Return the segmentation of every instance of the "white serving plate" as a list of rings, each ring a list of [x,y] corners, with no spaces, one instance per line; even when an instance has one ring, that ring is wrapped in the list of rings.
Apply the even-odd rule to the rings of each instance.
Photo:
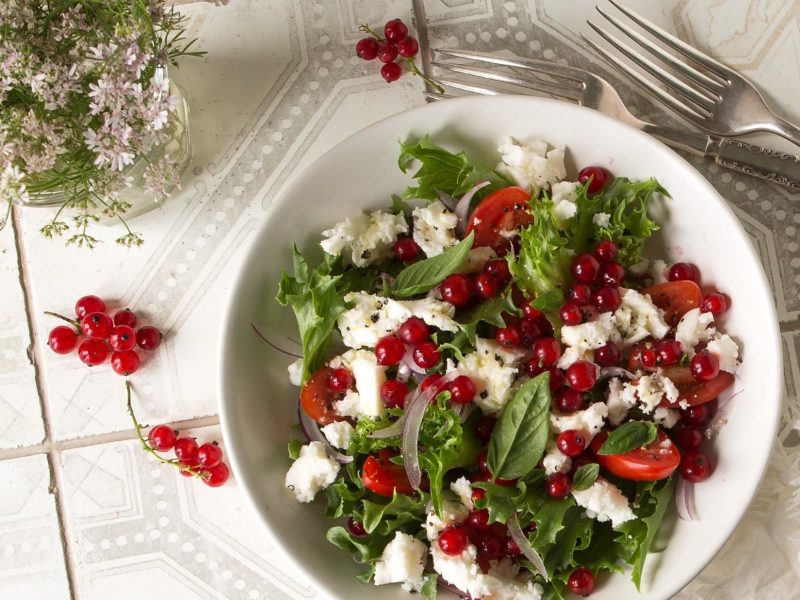
[[[673,151],[648,136],[595,111],[560,102],[528,97],[502,96],[448,100],[398,114],[354,134],[316,161],[279,197],[251,247],[231,293],[222,324],[219,389],[223,432],[234,474],[275,545],[281,548],[309,583],[331,598],[408,599],[398,586],[367,587],[353,577],[360,570],[350,557],[325,541],[324,533],[334,523],[323,516],[324,499],[300,505],[284,487],[284,475],[290,464],[285,446],[295,421],[298,390],[289,384],[286,367],[291,360],[257,340],[249,323],[259,323],[275,341],[297,336],[292,311],[273,302],[281,270],[290,266],[290,247],[295,242],[312,261],[320,258],[319,232],[359,210],[385,208],[390,202],[390,194],[401,192],[411,179],[397,169],[398,141],[430,133],[435,142],[464,151],[489,166],[497,161],[496,148],[504,137],[539,139],[568,147],[568,168],[573,179],[578,166],[597,164],[635,180],[655,176],[674,196],[660,220],[663,230],[656,241],[659,255],[669,260],[689,259],[700,267],[704,284],[716,285],[732,297],[732,308],[722,319],[723,327],[740,342],[743,359],[729,420],[714,444],[718,458],[714,476],[696,488],[697,522],[676,521],[663,551],[649,557],[642,592],[638,594],[627,576],[616,575],[605,579],[592,596],[595,600],[668,599],[695,577],[725,543],[746,510],[765,470],[779,420],[782,384],[781,349],[773,299],[756,252],[731,209],[704,178]]]

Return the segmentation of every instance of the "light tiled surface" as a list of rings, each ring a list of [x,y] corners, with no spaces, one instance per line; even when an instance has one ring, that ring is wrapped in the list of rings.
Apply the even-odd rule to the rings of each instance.
[[[296,173],[347,135],[383,117],[423,103],[420,83],[408,76],[389,87],[378,77],[376,64],[361,63],[351,54],[359,23],[423,16],[433,46],[501,50],[604,70],[579,39],[593,13],[593,0],[235,0],[213,3],[179,1],[208,57],[186,61],[174,74],[190,102],[194,156],[179,194],[159,209],[132,221],[148,242],[131,252],[106,243],[92,253],[41,240],[38,230],[48,214],[35,210],[17,212],[15,224],[0,235],[0,598],[26,599],[167,597],[174,598],[313,598],[317,594],[290,571],[259,529],[235,483],[213,490],[154,463],[136,444],[124,406],[123,382],[106,367],[88,370],[73,357],[56,357],[41,345],[54,322],[42,316],[44,310],[69,312],[74,299],[86,293],[99,293],[119,307],[130,306],[169,333],[165,342],[135,377],[137,414],[144,423],[180,421],[202,440],[218,438],[215,390],[218,317],[244,249],[258,224],[269,215],[271,200]],[[798,405],[800,305],[799,194],[724,172],[703,160],[691,159],[733,205],[762,257],[779,308],[786,361],[786,410],[772,465],[753,509],[719,557],[679,597],[685,600],[800,599],[800,409]],[[757,2],[686,0],[675,2],[629,0],[629,4],[653,20],[747,73],[790,115],[800,120],[800,95],[784,91],[800,89],[800,8],[789,0]],[[622,82],[624,99],[641,115],[671,120]],[[110,228],[103,237],[110,241],[119,234]]]

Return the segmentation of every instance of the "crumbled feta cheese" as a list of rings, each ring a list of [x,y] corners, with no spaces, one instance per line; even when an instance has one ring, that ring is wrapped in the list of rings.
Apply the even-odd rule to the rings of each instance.
[[[459,326],[453,319],[455,309],[452,304],[431,298],[425,298],[418,300],[400,301],[369,294],[365,292],[350,292],[345,297],[345,301],[354,303],[354,307],[342,313],[337,320],[337,325],[345,345],[351,348],[374,347],[379,339],[397,330],[402,323],[412,316],[416,316],[424,320],[429,325],[445,331],[456,332]]]
[[[356,266],[363,267],[390,256],[393,246],[399,234],[408,232],[408,227],[404,216],[378,211],[368,214],[363,213],[347,218],[330,229],[321,232],[324,238],[320,244],[325,252],[332,255],[340,255],[346,249],[350,248],[350,254],[345,256]]]
[[[338,463],[327,455],[321,442],[315,441],[301,447],[299,457],[293,462],[285,478],[285,486],[293,491],[296,497],[300,502],[307,503],[313,500],[317,492],[331,484],[336,478],[340,468]]]
[[[303,360],[301,357],[289,365],[287,369],[289,376],[290,383],[295,386],[301,386],[302,382]]]
[[[457,242],[455,229],[459,219],[452,211],[448,210],[441,201],[437,200],[427,206],[415,208],[412,215],[414,225],[413,232],[413,239],[428,257],[439,255]]]
[[[600,432],[608,415],[608,408],[603,402],[598,402],[593,404],[585,410],[563,415],[556,412],[551,412],[550,419],[551,427],[554,432],[559,433],[569,430],[579,430],[583,432],[586,439],[587,444]]]
[[[735,373],[738,365],[738,347],[735,341],[726,334],[721,335],[717,334],[712,340],[708,342],[706,349],[717,357],[719,361],[719,368],[724,371]]]
[[[334,410],[337,415],[344,417],[360,418],[361,412],[360,413],[361,402],[360,395],[355,390],[348,390],[342,398],[342,399],[334,404]]]
[[[685,313],[676,327],[675,338],[681,345],[683,350],[691,358],[695,353],[694,348],[698,343],[708,341],[712,339],[716,333],[716,329],[710,326],[714,318],[710,312],[701,312],[699,308],[695,308]]]
[[[430,542],[437,539],[439,532],[449,526],[459,523],[465,519],[469,513],[469,509],[462,503],[449,500],[444,500],[442,504],[442,513],[441,518],[433,511],[429,509],[426,519],[425,527],[427,536]]]
[[[349,390],[341,400],[334,404],[334,411],[341,416],[359,418],[363,416],[374,417],[381,417],[385,415],[386,410],[383,402],[380,397],[380,388],[386,380],[386,367],[377,364],[377,359],[373,352],[365,350],[359,350],[339,356],[338,360],[347,365],[352,372],[355,382],[356,392]]]
[[[501,410],[506,403],[510,394],[510,389],[519,370],[512,365],[524,356],[523,352],[505,349],[492,340],[477,338],[476,343],[477,350],[466,355],[454,370],[471,378],[476,387],[475,403],[486,413],[495,413]]]
[[[467,478],[462,476],[450,484],[450,488],[459,498],[464,506],[470,510],[474,507],[472,499],[472,488],[470,482]]]
[[[550,441],[548,444],[548,450],[543,459],[542,460],[546,475],[551,475],[557,472],[561,472],[565,473],[569,472],[572,467],[572,462],[570,458],[564,454]]]
[[[482,271],[486,263],[487,262],[497,257],[495,251],[490,247],[480,247],[476,248],[472,248],[469,252],[466,260],[459,270],[459,273],[467,274],[478,273]]]
[[[498,148],[502,161],[497,167],[498,172],[510,176],[522,189],[532,189],[534,195],[538,194],[539,190],[548,187],[564,178],[566,174],[564,163],[564,147],[558,147],[548,151],[546,142],[536,141],[523,145],[512,138],[508,138]]]
[[[650,272],[650,276],[654,284],[658,284],[667,282],[668,267],[666,262],[658,259],[653,261]]]
[[[599,212],[594,214],[592,220],[594,224],[600,227],[607,227],[610,222],[610,214],[603,212]]]
[[[576,182],[561,181],[551,184],[551,199],[554,204],[557,204],[561,201],[567,201],[573,203],[577,200],[577,189],[580,183]]]
[[[660,407],[655,409],[653,418],[656,423],[667,429],[671,429],[679,421],[680,415],[678,410]]]
[[[620,288],[621,305],[614,314],[614,321],[623,339],[623,346],[629,346],[651,336],[657,339],[663,338],[669,332],[669,327],[663,318],[663,312],[653,303],[648,295],[644,295],[635,290]]]
[[[638,401],[642,411],[648,414],[653,412],[654,409],[665,397],[670,404],[676,402],[680,392],[668,377],[662,375],[660,371],[640,377],[635,385],[629,382],[625,384],[621,394],[621,401],[629,406],[633,406]]]
[[[601,522],[611,521],[614,528],[637,517],[630,508],[628,500],[617,487],[604,479],[598,478],[588,489],[581,491],[572,490],[572,494],[577,504],[587,510],[587,516]]]
[[[335,421],[321,428],[321,430],[331,445],[340,449],[346,449],[349,445],[354,429],[352,425],[347,421],[343,420],[341,421]]]
[[[577,207],[575,203],[568,200],[561,200],[553,206],[553,212],[557,218],[563,221],[570,219],[577,214]]]
[[[601,313],[595,320],[572,326],[563,326],[561,330],[561,342],[568,347],[562,354],[558,363],[558,367],[564,369],[568,367],[577,360],[592,360],[592,351],[605,345],[610,341],[620,342],[620,337],[615,325],[612,313]]]
[[[418,591],[422,586],[424,565],[428,547],[421,541],[403,532],[397,531],[394,538],[385,546],[380,560],[375,564],[374,581],[375,585],[379,585],[402,582],[407,591],[413,590]]]
[[[608,390],[608,396],[606,401],[606,405],[608,409],[608,421],[611,425],[618,426],[625,418],[630,408],[634,405],[636,400],[634,395],[633,402],[630,402],[630,397],[624,398],[622,393],[623,391],[623,383],[618,377],[614,377],[609,381]]]

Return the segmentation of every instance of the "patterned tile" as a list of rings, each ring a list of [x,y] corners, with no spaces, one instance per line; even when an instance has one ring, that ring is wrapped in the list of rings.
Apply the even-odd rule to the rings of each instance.
[[[53,497],[50,491],[50,473],[46,457],[42,454],[30,457],[0,461],[0,481],[2,485],[0,496],[0,588],[3,598],[26,600],[50,599],[59,600],[69,596],[65,565]]]

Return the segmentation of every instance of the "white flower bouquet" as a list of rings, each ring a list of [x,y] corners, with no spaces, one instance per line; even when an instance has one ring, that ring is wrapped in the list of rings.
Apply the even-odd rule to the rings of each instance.
[[[0,198],[9,204],[0,228],[8,219],[12,203],[32,204],[38,198],[56,195],[61,206],[41,232],[47,237],[64,236],[68,244],[92,247],[97,241],[87,230],[102,217],[119,219],[128,231],[116,241],[127,246],[142,244],[142,236],[129,228],[123,217],[132,206],[122,193],[135,184],[156,201],[162,200],[177,185],[183,165],[168,152],[153,152],[175,136],[177,99],[171,88],[166,68],[183,56],[203,54],[192,50],[193,41],[186,40],[184,18],[161,0],[1,0],[0,5]],[[145,162],[136,172],[139,181],[134,182],[133,167]]]

